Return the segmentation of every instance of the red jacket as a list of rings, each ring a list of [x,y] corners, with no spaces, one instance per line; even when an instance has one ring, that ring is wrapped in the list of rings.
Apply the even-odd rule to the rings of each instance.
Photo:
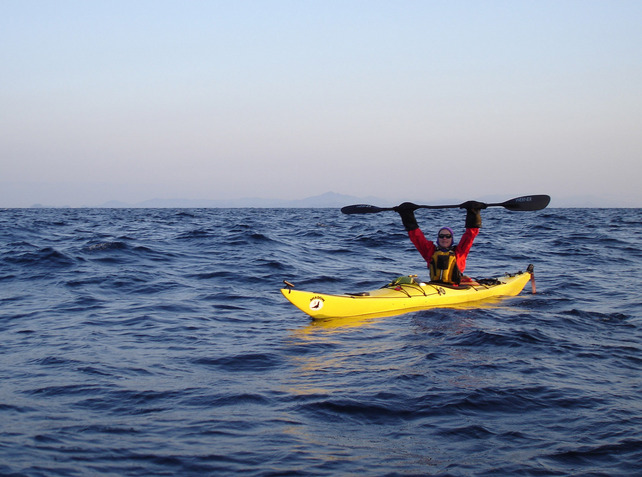
[[[461,238],[461,239],[454,249],[457,265],[463,274],[466,266],[466,259],[475,238],[479,232],[479,228],[467,228]],[[432,256],[436,249],[434,242],[427,240],[421,230],[418,228],[407,232],[410,239],[427,263],[429,269]]]

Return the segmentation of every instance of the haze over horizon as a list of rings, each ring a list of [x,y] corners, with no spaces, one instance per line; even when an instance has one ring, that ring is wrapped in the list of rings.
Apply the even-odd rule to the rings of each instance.
[[[297,199],[268,199],[256,197],[247,197],[215,200],[207,199],[184,199],[180,198],[166,199],[149,199],[134,203],[130,203],[114,200],[99,204],[85,204],[77,206],[62,205],[54,206],[38,203],[25,208],[334,208],[338,209],[350,204],[370,204],[382,207],[391,207],[401,202],[372,196],[359,197],[328,192],[319,195]],[[548,208],[629,208],[629,206],[605,203],[604,199],[600,200],[589,196],[579,196],[562,200],[552,198]],[[462,203],[462,197],[442,197],[431,201],[418,200],[417,203],[429,205],[439,205],[458,204]],[[507,198],[501,195],[489,195],[482,197],[478,197],[474,199],[490,204],[499,204],[516,197]]]
[[[149,199],[228,200],[255,197],[271,200],[299,200],[330,192],[357,197],[379,197],[392,203],[404,201],[427,202],[453,196],[464,200],[495,196],[508,198],[535,193],[552,195],[551,207],[571,205],[641,207],[642,97],[642,2],[593,0],[381,2],[356,0],[315,2],[285,1],[188,2],[143,0],[135,2],[9,0],[3,3],[0,18],[0,53],[3,65],[0,93],[0,207],[99,205],[114,200],[135,204]]]

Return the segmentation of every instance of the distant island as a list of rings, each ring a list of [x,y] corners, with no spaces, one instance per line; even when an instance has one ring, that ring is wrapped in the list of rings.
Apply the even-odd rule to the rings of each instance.
[[[256,198],[245,198],[224,200],[172,199],[151,199],[136,203],[128,203],[117,201],[110,201],[96,207],[101,208],[335,208],[356,203],[373,203],[386,206],[390,205],[385,200],[374,197],[363,198],[330,192],[298,200],[287,200]]]
[[[370,204],[382,207],[390,207],[407,200],[420,204],[438,205],[443,204],[457,204],[469,199],[477,200],[488,203],[497,203],[510,199],[510,196],[497,194],[478,197],[443,198],[424,200],[412,197],[396,201],[373,196],[361,197],[331,192],[302,199],[267,199],[258,197],[250,198],[226,199],[215,200],[207,199],[151,199],[134,203],[113,200],[100,204],[77,206],[55,206],[39,204],[34,204],[30,208],[338,208],[353,204]],[[632,200],[618,200],[611,198],[600,198],[593,196],[574,196],[559,198],[554,196],[548,208],[638,208]]]

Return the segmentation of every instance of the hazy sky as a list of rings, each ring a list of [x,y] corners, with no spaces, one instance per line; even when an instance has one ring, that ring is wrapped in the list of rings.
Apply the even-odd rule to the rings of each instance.
[[[0,13],[0,207],[29,206],[36,202],[52,205],[96,205],[112,199],[134,202],[154,198],[223,199],[246,197],[298,199],[327,192],[400,200],[475,199],[491,194],[509,197],[534,193],[550,193],[554,205],[576,196],[594,196],[605,205],[642,206],[642,0],[436,1],[317,0],[139,1],[1,0]]]

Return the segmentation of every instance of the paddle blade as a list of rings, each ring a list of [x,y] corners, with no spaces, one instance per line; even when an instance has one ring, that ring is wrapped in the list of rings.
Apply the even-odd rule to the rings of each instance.
[[[512,199],[502,203],[498,204],[510,210],[517,211],[531,211],[540,210],[546,208],[550,202],[551,198],[547,195],[531,195],[529,196],[524,196]]]
[[[378,213],[384,211],[393,210],[389,208],[383,208],[371,205],[363,204],[357,204],[353,205],[346,206],[341,209],[341,212],[345,214],[363,214]]]

